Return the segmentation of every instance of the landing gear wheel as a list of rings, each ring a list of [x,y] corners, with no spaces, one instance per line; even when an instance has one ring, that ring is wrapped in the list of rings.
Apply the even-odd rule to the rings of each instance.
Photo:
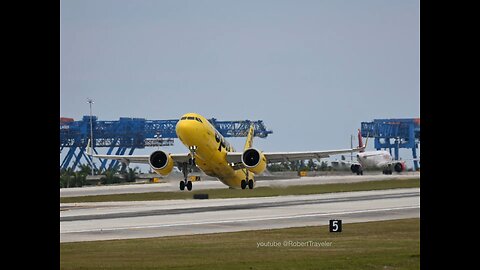
[[[246,180],[242,180],[241,183],[241,188],[244,189],[245,189],[247,185]]]
[[[187,185],[187,188],[190,192],[192,189],[192,182],[190,181],[188,181],[186,187]]]
[[[248,185],[249,189],[253,189],[254,185],[254,183],[252,179],[251,178],[248,182]]]
[[[186,182],[182,181],[180,183],[180,190],[182,190],[182,192],[185,188],[185,183]]]

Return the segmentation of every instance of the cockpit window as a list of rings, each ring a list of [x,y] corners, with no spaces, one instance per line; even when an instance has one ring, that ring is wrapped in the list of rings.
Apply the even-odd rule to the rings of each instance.
[[[187,117],[188,120],[194,120],[194,117]]]
[[[182,117],[181,120],[184,120],[188,117]]]
[[[202,120],[197,117],[195,117],[195,120],[201,123],[203,123]]]

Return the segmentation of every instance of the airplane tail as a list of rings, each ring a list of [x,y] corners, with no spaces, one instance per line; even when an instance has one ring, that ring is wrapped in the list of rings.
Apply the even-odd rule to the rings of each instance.
[[[252,123],[250,126],[248,133],[246,142],[244,147],[244,151],[253,147],[254,128],[254,124]],[[253,180],[255,184],[254,176],[254,173],[250,172],[246,169],[244,169],[247,181],[248,182],[249,180]]]
[[[246,142],[244,148],[244,150],[248,149],[253,147],[254,128],[254,125],[253,122],[250,126],[249,132],[248,133]]]
[[[358,148],[364,148],[358,152],[364,152],[368,142],[368,134],[367,137],[365,145],[363,145],[362,134],[361,136],[361,131],[362,130],[358,129],[358,141],[359,143]]]

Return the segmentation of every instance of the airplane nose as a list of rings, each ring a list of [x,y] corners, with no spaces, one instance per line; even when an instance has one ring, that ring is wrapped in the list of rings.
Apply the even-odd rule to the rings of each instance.
[[[184,120],[180,120],[176,125],[176,132],[177,136],[183,143],[191,146],[192,145],[197,145],[196,143],[196,139],[198,136],[202,125],[194,119],[193,120],[185,119]]]

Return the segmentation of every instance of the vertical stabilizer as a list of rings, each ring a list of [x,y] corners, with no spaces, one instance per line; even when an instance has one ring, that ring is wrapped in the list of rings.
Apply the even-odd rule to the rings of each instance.
[[[363,146],[362,134],[361,136],[361,131],[362,130],[358,129],[358,144],[359,142],[358,148],[366,148],[366,144],[364,145]],[[365,150],[363,149],[358,152],[364,152]],[[367,136],[367,140],[368,142],[368,138]]]
[[[247,138],[244,149],[245,150],[253,147],[254,128],[254,124],[252,123],[250,126],[249,132],[248,133]]]

